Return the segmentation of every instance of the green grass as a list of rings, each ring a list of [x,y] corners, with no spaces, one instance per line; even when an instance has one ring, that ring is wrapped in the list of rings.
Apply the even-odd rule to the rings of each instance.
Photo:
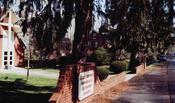
[[[104,69],[106,70],[111,74],[115,73],[110,70],[110,66],[108,65],[103,65],[101,66],[97,66],[97,68],[96,66],[97,70]]]
[[[103,65],[101,66],[97,66],[97,68],[109,68],[111,66],[107,65]]]
[[[127,73],[125,74],[131,74],[133,72],[129,70],[124,71]]]
[[[25,80],[27,80],[27,77],[24,75],[12,74],[6,73],[8,74],[4,73],[5,74],[0,73],[0,81],[9,81],[13,82],[17,79],[22,79],[20,80],[26,81],[26,84],[32,85],[35,86],[56,86],[57,80],[58,79],[50,78],[43,77],[33,76],[29,76],[29,77],[28,81]]]

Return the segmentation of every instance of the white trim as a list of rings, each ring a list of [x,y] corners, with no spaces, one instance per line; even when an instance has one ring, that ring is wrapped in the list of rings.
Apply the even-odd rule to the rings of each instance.
[[[1,59],[2,63],[1,61],[2,65],[1,65],[3,69],[4,67],[4,58],[3,60],[4,55],[3,50],[4,46],[4,42],[3,41],[4,35],[2,35],[2,51],[1,49],[2,55],[1,53],[2,59],[1,57],[2,61]]]
[[[8,10],[6,13],[6,14],[1,17],[0,20],[1,21],[6,17],[9,12]]]
[[[4,40],[4,36],[3,34],[2,42],[3,46],[2,44],[2,67],[5,68],[4,63],[4,45],[5,47]]]
[[[20,26],[18,25],[6,23],[0,23],[0,25],[5,26],[15,27],[19,27],[20,29]]]
[[[13,33],[15,32],[12,32],[12,27],[16,25],[13,25],[12,22],[12,13],[10,10],[9,13],[8,23],[0,23],[1,26],[9,26],[8,27],[7,33],[6,34],[6,30],[5,30],[1,27],[2,31],[2,33],[6,35],[6,38],[3,34],[2,43],[3,41],[2,50],[2,67],[4,68],[5,67],[4,62],[5,62],[4,59],[4,52],[7,51],[7,66],[14,66],[14,53],[15,55],[14,50],[14,34]],[[10,61],[10,57],[12,57],[12,61],[11,59]],[[10,64],[10,62],[11,60],[12,64]],[[12,55],[10,54],[12,51]]]
[[[12,32],[12,14],[10,10],[9,12],[8,25],[8,43],[11,44],[11,40]],[[8,61],[7,65],[10,65],[9,61],[10,63],[10,50],[11,52],[9,45],[7,45],[8,49],[7,47],[8,55],[7,53],[9,62]]]

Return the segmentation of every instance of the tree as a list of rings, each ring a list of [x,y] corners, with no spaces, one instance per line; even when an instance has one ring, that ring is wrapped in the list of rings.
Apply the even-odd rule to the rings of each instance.
[[[73,54],[77,55],[77,54],[81,48],[83,50],[86,49],[82,47],[81,42],[83,35],[85,39],[87,36],[88,34],[89,36],[91,29],[92,31],[92,25],[93,23],[92,18],[93,4],[93,0],[75,0],[75,6],[76,4],[75,11],[76,14],[75,21],[76,19],[75,24],[76,22],[75,29],[74,39],[73,46]]]
[[[154,1],[146,0],[107,0],[107,9],[106,13],[104,13],[106,18],[109,18],[110,22],[110,23],[114,28],[114,29],[111,33],[111,40],[113,44],[117,51],[118,50],[126,49],[126,50],[131,52],[130,65],[130,69],[133,69],[135,65],[134,66],[136,59],[136,54],[142,49],[144,49],[146,54],[148,52],[148,48],[154,48],[159,49],[161,44],[161,48],[163,48],[167,47],[171,44],[170,39],[170,35],[172,28],[174,14],[172,13],[174,12],[173,5],[174,5],[172,0],[152,0]]]
[[[169,35],[173,32],[172,27],[173,29],[173,20],[174,16],[173,11],[174,13],[173,5],[173,1],[171,0],[160,0],[162,1],[154,0],[156,1],[152,1],[151,8],[152,6],[152,11],[151,15],[152,15],[153,28],[153,32],[157,34],[156,35],[154,38],[154,41],[157,41],[152,45],[156,45],[156,46],[159,51],[162,50],[164,51],[166,49],[173,43],[171,41],[170,43],[171,35]]]
[[[73,45],[73,50],[72,54],[76,56],[78,52],[79,49],[84,49],[81,44],[81,41],[82,37],[86,37],[86,35],[88,35],[92,29],[93,25],[92,13],[93,9],[93,0],[42,0],[27,0],[20,2],[19,9],[20,9],[19,14],[19,15],[22,19],[21,24],[23,33],[26,34],[27,31],[28,33],[28,30],[32,31],[33,37],[34,40],[37,45],[37,47],[40,52],[40,57],[46,56],[49,52],[54,50],[58,48],[59,46],[58,41],[60,41],[65,35],[67,31],[67,30],[71,25],[71,21],[74,16],[75,18],[75,29]],[[5,10],[9,9],[10,1],[14,1],[12,0],[3,0],[2,3],[4,6]]]
[[[80,50],[86,49],[81,44],[81,40],[87,36],[91,32],[93,25],[94,20],[93,15],[94,8],[97,7],[98,14],[102,15],[106,18],[107,22],[105,23],[109,23],[108,20],[110,21],[110,25],[112,25],[114,29],[111,33],[111,37],[110,38],[113,43],[113,47],[115,47],[115,50],[120,50],[124,49],[131,52],[130,64],[130,68],[134,68],[134,61],[136,60],[136,56],[140,50],[144,48],[146,54],[150,47],[154,53],[154,48],[160,52],[162,49],[166,49],[172,42],[169,42],[170,37],[170,33],[173,32],[174,4],[174,0],[112,0],[106,0],[106,9],[104,13],[102,9],[99,5],[102,5],[98,2],[97,4],[95,0],[44,0],[46,1],[40,0],[27,0],[20,3],[20,13],[22,18],[24,18],[21,24],[23,28],[24,33],[30,28],[33,32],[33,36],[35,39],[41,52],[41,57],[46,54],[52,50],[56,49],[56,45],[59,40],[63,37],[67,31],[67,28],[71,25],[71,21],[74,16],[75,18],[75,31],[73,45],[73,50],[72,55],[77,56]],[[5,9],[9,7],[11,0],[3,0],[3,2]]]
[[[142,44],[143,45],[145,42],[145,37],[147,33],[150,29],[149,24],[151,20],[150,21],[148,6],[149,1],[147,0],[121,0],[117,1],[113,0],[110,0],[110,5],[109,3],[111,10],[110,8],[107,12],[107,14],[110,20],[112,26],[117,26],[116,30],[113,32],[112,36],[112,40],[113,42],[117,42],[115,47],[116,47],[121,50],[124,49],[130,48],[129,50],[131,53],[130,64],[129,68],[134,68],[136,59],[136,55],[138,52]]]

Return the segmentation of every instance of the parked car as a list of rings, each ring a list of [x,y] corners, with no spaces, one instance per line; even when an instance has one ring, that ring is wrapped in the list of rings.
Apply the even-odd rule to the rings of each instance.
[[[160,62],[164,62],[167,61],[167,57],[164,55],[160,55],[158,59]]]

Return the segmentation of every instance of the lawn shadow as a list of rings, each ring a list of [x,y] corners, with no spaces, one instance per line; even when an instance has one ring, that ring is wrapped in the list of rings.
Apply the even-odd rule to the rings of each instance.
[[[47,86],[39,87],[30,85],[26,83],[27,81],[20,79],[16,79],[15,82],[7,81],[0,81],[0,103],[48,103],[49,98],[51,97],[52,93],[53,92],[55,87],[51,86]]]

